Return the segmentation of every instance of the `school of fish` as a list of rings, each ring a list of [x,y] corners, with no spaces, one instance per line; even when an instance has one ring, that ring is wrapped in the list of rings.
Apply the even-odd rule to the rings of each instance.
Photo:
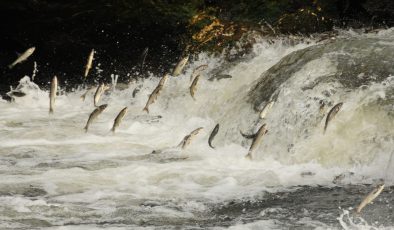
[[[89,128],[98,117],[107,108],[108,104],[99,105],[100,98],[106,90],[111,88],[107,85],[101,82],[97,87],[93,96],[93,104],[95,108],[89,116],[84,129],[87,133]],[[258,129],[256,133],[250,134],[245,134],[241,131],[241,135],[248,139],[253,139],[249,149],[245,157],[251,160],[255,159],[255,152],[259,147],[264,137],[268,132],[268,126],[265,122]],[[142,110],[149,114],[149,108],[158,98],[170,76],[167,72],[160,80],[158,84],[149,96],[145,106]],[[197,87],[201,74],[209,65],[203,64],[194,69],[190,77],[191,84],[189,88],[191,97],[196,101],[196,95]],[[56,75],[51,80],[49,95],[49,114],[53,114],[55,110],[55,101],[58,91],[58,79]],[[358,215],[364,207],[378,197],[383,190],[385,185],[382,183],[375,188],[372,192],[365,197],[356,209]],[[337,115],[345,103],[339,102],[330,109],[326,117],[323,129],[323,134],[325,134],[329,124]],[[184,150],[190,145],[192,141],[204,128],[199,127],[184,137],[177,147]],[[187,64],[189,60],[189,55],[185,55],[178,63],[172,71],[171,76],[175,77],[180,75]],[[13,62],[9,66],[10,69],[28,59],[35,50],[35,46],[28,49]],[[110,131],[115,132],[127,114],[128,108],[124,107],[119,113],[114,120],[113,125]],[[259,114],[259,118],[263,120],[268,116],[269,112],[276,102],[272,100],[267,102]],[[93,48],[88,57],[83,76],[86,78],[89,74],[90,69],[92,68],[95,50]],[[209,135],[208,144],[212,149],[216,148],[211,144],[219,131],[219,124],[216,125]],[[149,48],[145,48],[141,56],[141,71],[142,71]],[[89,87],[80,98],[84,101],[89,93],[93,91],[95,87]],[[318,114],[324,114],[326,104],[321,100]],[[17,91],[13,92],[10,96],[18,96]],[[158,153],[156,151],[151,153]]]

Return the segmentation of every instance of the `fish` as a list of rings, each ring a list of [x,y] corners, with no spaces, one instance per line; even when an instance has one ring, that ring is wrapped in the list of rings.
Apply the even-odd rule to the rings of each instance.
[[[167,81],[169,77],[169,75],[167,72],[161,79],[159,82],[159,85],[164,86],[164,85]]]
[[[22,97],[26,96],[26,93],[23,92],[18,90],[13,90],[5,94],[8,95],[10,97]]]
[[[194,78],[199,75],[200,72],[203,71],[208,68],[208,65],[206,64],[202,65],[201,65],[195,68],[192,73],[190,77],[190,82],[194,81]]]
[[[175,67],[172,73],[173,76],[175,77],[181,74],[181,73],[183,69],[186,65],[188,61],[189,57],[188,55],[186,56],[180,60],[176,66]]]
[[[123,119],[127,113],[128,109],[128,107],[126,107],[122,109],[117,116],[114,121],[113,127],[112,127],[111,131],[114,132],[116,131],[114,130],[118,127],[119,127],[120,124]]]
[[[141,73],[142,73],[144,65],[148,52],[149,48],[147,46],[143,51],[141,55]]]
[[[8,66],[10,69],[14,67],[15,65],[24,61],[28,59],[28,57],[32,55],[34,53],[35,49],[35,47],[32,47],[28,49],[22,54],[12,63],[9,65]]]
[[[51,82],[50,94],[50,98],[49,113],[53,115],[54,109],[55,100],[58,86],[58,81],[56,76],[54,76]]]
[[[341,102],[337,104],[329,111],[329,112],[326,118],[324,129],[324,132],[322,133],[325,133],[329,123],[336,115],[339,111],[343,105],[343,103]]]
[[[203,130],[203,127],[200,127],[192,131],[189,135],[185,136],[178,146],[178,147],[182,147],[180,148],[184,149],[189,145],[190,145],[191,142],[196,135],[202,130]]]
[[[94,97],[94,106],[97,107],[97,103],[98,103],[102,94],[105,90],[105,84],[101,83],[103,84],[100,84],[96,90]]]
[[[271,101],[267,103],[262,110],[260,114],[260,118],[263,119],[264,119],[274,104],[274,101]]]
[[[266,124],[263,124],[259,129],[257,132],[254,136],[252,143],[250,147],[247,156],[246,154],[246,158],[253,159],[253,154],[254,152],[258,147],[263,137],[268,131],[266,128]]]
[[[144,108],[143,107],[143,111],[146,111],[149,115],[149,105],[153,104],[156,100],[164,86],[164,85],[167,80],[169,76],[168,74],[165,74],[162,78],[157,86],[150,95],[146,104]]]
[[[248,139],[252,139],[256,137],[256,134],[244,134],[241,130],[240,133],[244,138]]]
[[[107,104],[103,104],[103,105],[98,106],[90,115],[85,127],[84,126],[85,132],[87,132],[90,125],[106,108],[108,106]]]
[[[212,146],[212,142],[215,137],[217,134],[219,130],[219,124],[217,124],[214,128],[209,137],[208,142],[209,146],[214,149],[216,148]]]
[[[362,201],[359,205],[356,210],[356,213],[359,214],[364,207],[368,204],[372,202],[375,198],[377,198],[382,191],[383,191],[385,184],[383,183],[374,188]]]
[[[195,79],[193,81],[190,87],[189,88],[190,94],[194,100],[196,100],[194,96],[197,89],[197,87],[196,89],[200,76],[201,75],[197,75]]]
[[[88,57],[86,67],[85,65],[85,70],[84,77],[87,77],[90,69],[92,68],[92,64],[94,56],[95,51],[93,50],[95,49],[92,49]]]
[[[132,93],[132,97],[135,98],[138,93],[140,92],[142,85],[137,86],[135,89],[134,89]]]

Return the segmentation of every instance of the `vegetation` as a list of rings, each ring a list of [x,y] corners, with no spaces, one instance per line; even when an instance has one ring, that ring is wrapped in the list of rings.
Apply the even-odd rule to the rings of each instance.
[[[394,2],[390,0],[239,0],[81,0],[68,1],[61,0],[1,0],[0,5],[0,30],[3,34],[0,39],[0,66],[7,66],[15,57],[15,51],[22,52],[33,45],[38,47],[35,58],[39,63],[49,63],[40,67],[43,72],[56,73],[61,70],[67,75],[78,75],[82,70],[81,63],[85,62],[86,56],[93,47],[98,51],[98,58],[108,72],[115,73],[129,72],[131,67],[136,66],[140,55],[145,48],[149,46],[148,64],[149,70],[160,73],[169,69],[186,49],[191,52],[203,50],[220,51],[238,41],[246,31],[258,30],[269,25],[274,29],[264,30],[269,33],[298,34],[307,34],[332,30],[333,26],[382,26],[394,24]],[[4,68],[0,74],[13,83],[20,76],[14,72],[26,73],[31,71],[31,65],[23,69],[25,65],[20,65],[11,72]],[[0,87],[8,88],[10,82],[2,81]],[[44,76],[43,82],[47,81],[51,76]]]

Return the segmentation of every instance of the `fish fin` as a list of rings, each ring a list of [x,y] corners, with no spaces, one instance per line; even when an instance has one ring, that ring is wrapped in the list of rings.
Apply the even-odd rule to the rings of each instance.
[[[244,157],[247,159],[252,160],[252,156],[250,152],[248,152],[248,154]]]
[[[84,128],[85,132],[86,134],[88,130],[88,128],[87,124]]]
[[[114,134],[115,132],[115,127],[112,127],[111,130]]]
[[[251,135],[245,134],[241,131],[240,132],[240,133],[244,138],[251,139],[255,138],[257,134],[249,134]]]
[[[11,64],[7,66],[9,67],[7,68],[11,69],[15,66],[12,64]]]
[[[52,108],[49,109],[49,114],[53,114],[53,112],[54,112]]]
[[[149,115],[149,111],[148,107],[144,107],[143,111],[146,111]]]

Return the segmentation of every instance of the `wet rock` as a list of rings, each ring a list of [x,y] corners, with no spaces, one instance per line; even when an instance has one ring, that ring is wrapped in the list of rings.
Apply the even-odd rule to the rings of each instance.
[[[332,42],[311,47],[294,52],[288,55],[262,75],[250,92],[247,100],[252,103],[256,111],[260,108],[262,103],[265,103],[275,97],[275,93],[279,86],[291,77],[295,73],[302,69],[307,63],[321,58],[328,53],[332,54],[330,58],[332,62],[336,63],[336,70],[335,74],[324,75],[316,79],[316,84],[335,82],[347,89],[354,89],[372,82],[381,82],[394,73],[394,66],[387,62],[383,62],[380,60],[394,59],[394,51],[392,46],[381,42],[377,39],[338,39]],[[322,91],[328,98],[334,92]],[[361,79],[358,76],[363,73],[367,76]],[[380,53],[375,51],[380,49]]]
[[[280,18],[277,24],[278,28],[283,33],[291,33],[295,34],[299,33],[304,34],[318,33],[332,30],[333,26],[332,20],[322,15],[318,12],[314,11],[310,9],[301,9],[296,12],[290,14],[286,14]]]

